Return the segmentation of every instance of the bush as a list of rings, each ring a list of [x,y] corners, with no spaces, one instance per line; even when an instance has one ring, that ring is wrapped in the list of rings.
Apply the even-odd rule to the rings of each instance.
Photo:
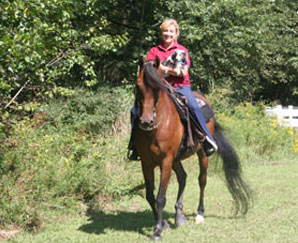
[[[217,117],[219,121],[227,130],[232,142],[233,142],[239,151],[239,154],[246,163],[253,163],[266,160],[268,161],[273,160],[279,160],[295,154],[294,144],[295,138],[294,128],[282,127],[277,124],[277,118],[266,116],[265,111],[265,106],[261,103],[254,104],[247,102],[232,106],[221,113],[217,113]]]
[[[121,112],[129,110],[130,104],[131,96],[126,94],[127,90],[122,90],[119,88],[115,88],[111,91],[107,87],[101,88],[100,92],[97,92],[85,90],[77,90],[74,95],[66,98],[62,98],[55,102],[45,106],[40,109],[40,113],[46,111],[46,114],[51,125],[60,126],[62,130],[66,128],[75,130],[79,129],[81,133],[86,133],[90,135],[101,134],[105,134],[112,126],[116,121],[121,113]]]
[[[0,153],[0,193],[1,197],[0,206],[0,225],[15,224],[25,228],[34,229],[39,227],[44,219],[44,214],[50,209],[56,209],[64,211],[77,210],[81,201],[89,200],[99,193],[108,194],[117,197],[132,185],[136,181],[127,179],[127,164],[123,162],[126,150],[126,137],[118,136],[114,132],[122,132],[121,128],[117,131],[115,127],[117,120],[125,114],[127,121],[132,98],[125,91],[118,88],[101,88],[98,92],[75,90],[70,97],[54,100],[40,107],[31,119],[27,118],[15,123],[9,135],[3,141]]]

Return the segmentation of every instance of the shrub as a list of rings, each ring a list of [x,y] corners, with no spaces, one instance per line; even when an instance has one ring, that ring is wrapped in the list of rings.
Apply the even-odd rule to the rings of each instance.
[[[112,89],[105,87],[96,92],[79,90],[75,90],[71,97],[54,100],[40,107],[31,119],[25,118],[21,121],[16,122],[9,134],[3,141],[0,153],[0,193],[1,197],[0,206],[0,225],[15,224],[28,229],[34,229],[40,226],[46,212],[50,209],[56,209],[64,211],[77,210],[80,201],[89,200],[99,193],[111,194],[116,197],[120,195],[136,181],[126,179],[127,171],[123,162],[125,154],[126,142],[118,136],[120,140],[115,144],[114,126],[123,113],[128,115],[132,99],[127,92],[116,87]]]
[[[294,153],[293,147],[294,137],[293,128],[282,127],[277,124],[276,118],[266,116],[265,111],[265,106],[261,103],[254,104],[247,102],[245,102],[229,108],[222,112],[217,114],[218,119],[223,126],[228,130],[228,135],[233,139],[231,139],[238,149],[242,158],[250,163],[251,162],[257,162],[261,160],[277,160]]]

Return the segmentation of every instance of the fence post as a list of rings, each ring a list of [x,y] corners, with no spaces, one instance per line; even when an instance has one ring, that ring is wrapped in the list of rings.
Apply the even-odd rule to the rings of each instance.
[[[289,105],[288,107],[284,107],[283,109],[282,105],[278,105],[274,107],[266,107],[266,114],[271,115],[275,115],[277,116],[277,120],[280,126],[290,126],[296,129],[298,129],[298,107],[294,107],[293,105]]]

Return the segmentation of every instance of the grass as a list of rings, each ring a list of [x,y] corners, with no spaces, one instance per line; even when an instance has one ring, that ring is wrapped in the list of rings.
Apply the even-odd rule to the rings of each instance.
[[[176,176],[172,176],[167,196],[167,204],[165,210],[165,218],[169,221],[171,228],[163,233],[163,242],[274,242],[298,242],[298,196],[297,192],[298,184],[297,175],[298,165],[294,158],[286,161],[265,161],[257,165],[244,166],[244,174],[255,192],[255,201],[254,206],[246,216],[234,216],[232,212],[233,203],[221,177],[211,169],[207,184],[205,204],[206,206],[205,223],[201,225],[194,224],[194,218],[198,202],[198,189],[197,182],[198,166],[194,156],[184,163],[188,176],[184,205],[184,212],[188,218],[187,224],[180,228],[174,227],[174,205],[177,192]],[[98,209],[84,215],[74,215],[69,219],[62,219],[60,224],[53,223],[46,226],[37,234],[24,232],[13,238],[11,242],[118,242],[147,242],[153,231],[154,223],[151,212],[144,197],[144,193],[142,189],[139,194],[132,196],[124,196],[120,201],[113,204],[106,210]],[[138,161],[134,165],[140,167]]]
[[[0,152],[0,239],[16,234],[11,242],[147,242],[154,228],[153,216],[146,201],[140,162],[129,162],[126,158],[126,150],[130,128],[129,123],[129,111],[132,101],[125,91],[113,88],[113,92],[102,91],[83,94],[80,90],[72,97],[43,106],[32,118],[28,118],[15,122],[9,134],[5,134]],[[208,242],[295,242],[297,227],[297,200],[297,146],[298,142],[297,133],[292,129],[278,127],[274,119],[265,117],[262,104],[253,105],[249,103],[228,106],[229,100],[218,99],[224,102],[224,106],[215,105],[217,119],[226,130],[226,135],[234,145],[242,162],[245,176],[253,187],[255,194],[255,207],[244,217],[233,217],[233,202],[227,190],[215,155],[211,158],[205,202],[206,206],[206,221],[204,225],[194,225],[194,218],[198,202],[198,164],[194,156],[184,163],[189,176],[186,191],[184,209],[189,222],[183,228],[174,228],[174,208],[177,192],[177,186],[175,175],[171,178],[165,215],[172,228],[163,234],[165,242],[199,241]],[[211,103],[223,104],[215,100]]]

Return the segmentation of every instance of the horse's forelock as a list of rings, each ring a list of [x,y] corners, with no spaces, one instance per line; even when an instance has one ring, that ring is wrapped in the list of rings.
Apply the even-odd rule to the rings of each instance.
[[[161,79],[156,69],[153,65],[152,63],[148,63],[145,65],[144,74],[144,82],[145,86],[151,88],[155,90],[164,90],[164,92],[167,88],[163,81]]]

